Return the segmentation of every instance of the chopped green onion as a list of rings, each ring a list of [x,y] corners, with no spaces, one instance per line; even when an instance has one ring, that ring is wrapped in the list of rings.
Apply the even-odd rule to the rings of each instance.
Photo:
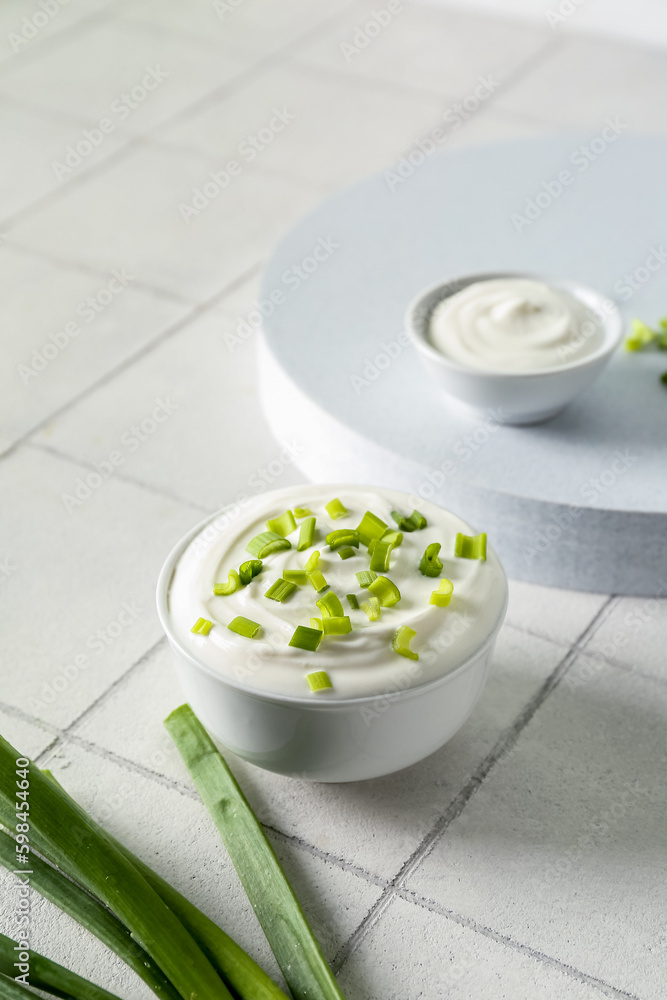
[[[313,652],[317,649],[322,637],[322,633],[319,629],[298,625],[288,645]]]
[[[347,545],[357,547],[359,546],[359,532],[355,529],[338,529],[328,533],[326,537],[326,541],[332,551],[343,545]]]
[[[309,508],[305,507],[298,507],[298,506],[294,508],[293,512],[296,518],[301,519],[312,514],[312,512]]]
[[[368,587],[369,591],[378,598],[382,606],[387,607],[393,606],[401,600],[401,595],[397,586],[385,576],[379,576]]]
[[[626,339],[625,345],[627,350],[632,351],[640,350],[656,338],[656,333],[641,320],[635,318],[632,322],[632,335]]]
[[[377,578],[377,573],[370,571],[361,571],[356,573],[357,580],[361,588],[368,588],[373,581]]]
[[[343,561],[358,554],[354,548],[350,546],[345,546],[337,550],[339,556]]]
[[[370,511],[366,511],[357,529],[359,534],[360,541],[364,544],[368,546],[371,541],[380,537],[387,528],[387,524]]]
[[[315,617],[311,617],[310,622],[310,626],[312,629],[316,629],[321,632],[323,631],[322,619]]]
[[[304,585],[308,582],[306,571],[298,569],[285,569],[282,574],[284,579],[293,583],[299,586]]]
[[[331,634],[346,634],[352,631],[351,622],[349,616],[344,615],[335,617],[322,617],[323,631],[324,635]]]
[[[410,532],[417,530],[421,530],[427,527],[427,518],[415,509],[409,517],[402,516],[399,511],[392,511],[392,516],[401,531]]]
[[[287,509],[283,514],[276,518],[267,520],[266,525],[268,531],[272,532],[284,537],[292,533],[296,528],[296,522],[292,510]]]
[[[300,527],[299,537],[297,545],[297,550],[302,551],[310,547],[313,543],[315,531],[316,519],[314,516],[310,516],[303,521]]]
[[[181,755],[207,808],[216,824],[255,914],[265,934],[293,996],[302,1000],[343,1000],[342,994],[314,935],[277,859],[263,828],[253,813],[226,762],[188,705],[184,705],[171,714],[165,724]],[[201,988],[200,1000],[223,997],[224,992]]]
[[[392,649],[400,655],[413,660],[419,660],[418,654],[410,649],[410,643],[416,634],[415,630],[404,625],[399,627],[392,639]]]
[[[306,577],[318,594],[327,589],[328,584],[322,572],[319,569],[315,569],[308,573]]]
[[[316,692],[326,690],[332,688],[332,684],[328,674],[324,671],[317,671],[306,674],[306,680],[311,691]]]
[[[441,547],[440,543],[430,543],[427,547],[421,559],[419,566],[419,570],[423,575],[431,577],[438,577],[444,566],[438,557]]]
[[[215,596],[228,596],[240,588],[240,580],[239,573],[235,570],[231,570],[228,576],[228,580],[227,584],[219,583],[214,584],[213,591]]]
[[[265,593],[264,597],[280,602],[284,602],[290,598],[297,588],[296,583],[286,580],[281,577],[273,583]]]
[[[461,533],[457,533],[455,544],[455,556],[472,559],[486,560],[486,552],[487,538],[486,533],[481,533],[475,536],[468,536]]]
[[[291,548],[291,542],[276,532],[269,531],[265,531],[254,537],[247,545],[247,550],[252,555],[261,559],[278,551],[289,549]]]
[[[377,597],[369,595],[369,600],[361,603],[361,608],[367,615],[370,621],[379,620],[381,616],[381,604]]]
[[[379,540],[383,542],[390,542],[393,547],[399,547],[403,541],[403,534],[399,531],[388,528],[383,534]]]
[[[388,571],[390,567],[390,556],[392,549],[391,544],[377,539],[371,557],[370,567],[371,571],[382,573]]]
[[[339,617],[344,615],[344,610],[341,601],[334,592],[331,592],[316,602],[322,612],[323,616],[334,617]]]
[[[666,385],[667,385],[667,371],[664,371],[660,377],[661,384],[662,383]]]
[[[258,559],[253,559],[245,562],[239,567],[239,577],[242,584],[246,585],[251,582],[252,579],[260,573],[263,567],[262,561]]]
[[[349,512],[338,498],[333,498],[328,504],[324,505],[327,512],[332,519],[338,519],[346,516]]]
[[[202,635],[207,637],[213,626],[213,622],[201,617],[200,617],[192,628],[190,632]]]
[[[443,578],[439,582],[438,590],[432,592],[429,603],[433,605],[444,607],[449,605],[450,603],[454,588],[453,583],[449,580]]]
[[[313,571],[318,568],[319,561],[320,557],[320,550],[314,550],[308,558],[305,565],[305,570],[307,574]]]
[[[346,597],[351,609],[355,610],[359,609],[359,603],[357,598],[355,594],[347,594]]]
[[[242,616],[237,616],[228,624],[227,628],[233,632],[247,638],[255,638],[261,628],[260,624]]]

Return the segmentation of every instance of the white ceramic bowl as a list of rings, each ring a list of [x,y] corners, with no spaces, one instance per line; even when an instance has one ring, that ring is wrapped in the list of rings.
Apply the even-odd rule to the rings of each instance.
[[[452,397],[469,407],[487,413],[491,409],[499,423],[528,424],[547,420],[559,412],[598,377],[622,339],[623,327],[621,315],[613,302],[596,291],[571,281],[514,273],[494,273],[467,276],[436,285],[419,294],[409,306],[406,316],[407,329],[417,349],[420,360],[428,374]],[[599,317],[603,333],[602,344],[596,351],[579,359],[546,369],[519,373],[500,372],[464,366],[448,359],[430,343],[429,326],[432,311],[439,302],[475,282],[492,279],[521,277],[539,281],[568,292],[582,302]]]
[[[214,739],[244,759],[270,771],[316,781],[341,782],[373,778],[400,770],[431,754],[449,740],[467,720],[485,684],[497,633],[502,625],[507,605],[507,583],[503,574],[504,599],[502,609],[491,633],[470,658],[450,673],[417,687],[409,687],[387,694],[328,701],[264,693],[223,676],[198,660],[181,644],[171,628],[168,604],[169,588],[177,562],[187,546],[216,516],[199,524],[173,548],[161,571],[157,587],[157,611],[175,658],[177,671],[186,699]]]

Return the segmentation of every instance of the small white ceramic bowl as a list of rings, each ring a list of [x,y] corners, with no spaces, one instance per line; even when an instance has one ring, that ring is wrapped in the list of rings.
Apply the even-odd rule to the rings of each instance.
[[[497,634],[503,622],[507,605],[507,583],[503,574],[504,600],[495,627],[472,656],[455,670],[425,684],[381,695],[327,701],[265,693],[222,676],[193,656],[180,642],[171,629],[168,603],[169,589],[177,562],[188,545],[216,516],[199,524],[173,548],[161,571],[157,587],[157,612],[174,655],[178,676],[188,702],[212,736],[240,757],[270,771],[320,782],[347,782],[377,777],[398,771],[430,755],[448,741],[467,720],[486,682]]]
[[[614,302],[592,289],[571,281],[517,273],[494,273],[468,276],[441,283],[422,292],[411,302],[406,315],[407,329],[417,349],[420,360],[428,374],[451,396],[468,407],[486,412],[494,409],[497,421],[511,424],[528,424],[540,422],[553,417],[594,381],[608,362],[622,339],[623,327],[621,316]],[[603,333],[602,345],[594,352],[581,358],[551,368],[519,373],[500,372],[464,366],[448,359],[433,346],[429,337],[429,322],[434,308],[441,301],[475,282],[499,278],[529,278],[568,292],[583,303],[599,317]]]

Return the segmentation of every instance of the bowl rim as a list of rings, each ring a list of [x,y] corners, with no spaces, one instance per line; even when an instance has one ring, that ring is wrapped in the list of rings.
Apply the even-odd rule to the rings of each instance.
[[[422,290],[410,301],[405,314],[405,324],[415,346],[431,361],[452,372],[477,377],[483,380],[536,379],[581,370],[612,354],[620,344],[624,331],[623,318],[616,302],[593,287],[565,278],[550,278],[529,272],[510,271],[460,275],[436,283]],[[448,293],[438,297],[427,314],[428,319],[435,305],[471,284],[500,278],[522,278],[541,282],[555,288],[567,291],[585,305],[590,307],[583,294],[599,303],[607,303],[607,309],[595,310],[601,319],[603,342],[597,350],[578,359],[545,368],[528,371],[502,371],[466,365],[450,360],[429,342],[426,322],[416,322],[415,314],[424,301],[447,289]],[[460,287],[452,291],[449,287],[460,283]]]
[[[457,667],[449,672],[421,684],[395,690],[351,698],[321,699],[317,701],[311,696],[297,696],[265,691],[245,685],[216,671],[195,656],[175,635],[170,625],[168,603],[169,590],[177,562],[187,545],[208,525],[221,515],[220,509],[198,523],[172,547],[159,573],[156,590],[156,602],[158,618],[172,650],[176,652],[191,665],[220,683],[261,701],[275,703],[285,706],[305,707],[319,711],[326,710],[341,711],[352,706],[375,703],[380,699],[403,699],[418,696],[452,680],[469,668],[488,647],[493,645],[504,622],[509,601],[509,591],[507,577],[502,564],[498,559],[504,587],[504,600],[495,623],[485,639],[475,651]],[[278,493],[291,493],[295,487],[290,486],[271,492]]]

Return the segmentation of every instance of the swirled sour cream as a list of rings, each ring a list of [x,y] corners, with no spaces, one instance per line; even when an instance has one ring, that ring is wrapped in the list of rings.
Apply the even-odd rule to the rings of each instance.
[[[429,522],[425,529],[403,534],[403,544],[392,552],[388,576],[400,589],[402,598],[395,606],[382,608],[381,620],[370,622],[363,609],[351,610],[345,596],[354,592],[360,603],[368,599],[368,592],[360,588],[355,573],[370,568],[367,547],[360,543],[358,554],[343,561],[324,541],[329,530],[357,527],[367,509],[395,528],[390,511],[413,512],[408,496],[399,492],[358,487],[306,485],[269,493],[253,501],[246,512],[233,519],[223,514],[209,523],[189,543],[176,565],[167,597],[171,630],[181,647],[212,670],[247,688],[288,696],[311,697],[305,678],[308,673],[323,670],[329,674],[333,688],[324,697],[336,699],[374,695],[421,684],[456,668],[485,643],[495,629],[506,604],[506,579],[495,553],[489,548],[486,562],[453,556],[456,533],[473,534],[469,526],[456,516],[424,500],[418,506]],[[288,646],[297,625],[310,626],[311,617],[322,617],[315,603],[321,597],[309,583],[298,587],[289,600],[279,603],[263,596],[284,569],[301,569],[314,549],[321,551],[319,566],[332,590],[339,596],[353,627],[348,635],[324,637],[315,653]],[[288,537],[293,548],[265,557],[262,572],[252,582],[229,596],[213,596],[214,583],[227,581],[229,571],[252,557],[245,547],[255,535],[266,530],[266,521],[296,506],[310,508],[317,519],[314,545],[302,552],[297,551],[299,528]],[[430,594],[438,588],[438,579],[421,575],[418,566],[427,544],[441,542],[442,577],[454,583],[454,593],[449,607],[429,605]],[[408,625],[417,631],[410,647],[420,655],[416,662],[394,653],[391,639],[400,625]],[[261,631],[256,639],[244,638],[225,627],[237,615],[261,624]],[[333,521],[324,506],[337,496],[350,513]],[[200,617],[215,623],[207,637],[191,633],[191,628]]]
[[[582,302],[567,292],[534,280],[521,278],[498,278],[475,282],[438,303],[430,315],[429,340],[445,357],[459,364],[480,369],[505,372],[523,372],[552,368],[584,357],[594,352],[602,344],[603,332],[600,318]]]

